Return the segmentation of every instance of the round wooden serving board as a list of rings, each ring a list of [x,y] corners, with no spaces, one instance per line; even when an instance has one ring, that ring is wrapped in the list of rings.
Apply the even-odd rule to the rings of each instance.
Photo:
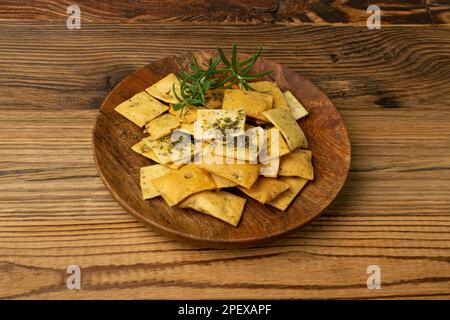
[[[311,115],[298,121],[308,139],[312,151],[315,174],[315,180],[308,183],[286,211],[282,212],[269,206],[264,206],[249,197],[239,227],[233,227],[219,220],[192,210],[169,207],[160,197],[150,200],[142,200],[139,179],[139,171],[141,167],[151,165],[152,161],[134,152],[130,148],[145,136],[137,126],[113,110],[120,103],[153,84],[171,72],[175,73],[181,68],[186,68],[192,54],[187,54],[182,56],[168,57],[141,68],[121,81],[105,99],[100,109],[93,133],[93,151],[101,178],[113,196],[127,211],[158,232],[175,238],[181,241],[187,241],[209,247],[245,247],[276,239],[308,223],[326,209],[337,195],[345,183],[349,169],[351,156],[348,132],[339,113],[330,100],[312,83],[295,72],[267,59],[260,58],[255,67],[255,71],[274,70],[266,79],[274,80],[283,91],[290,90],[307,109]],[[195,54],[201,59],[209,55],[204,51]]]

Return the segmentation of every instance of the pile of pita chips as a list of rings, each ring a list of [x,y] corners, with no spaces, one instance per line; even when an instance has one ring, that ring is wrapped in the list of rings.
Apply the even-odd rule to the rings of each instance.
[[[140,184],[144,201],[161,196],[169,206],[191,209],[216,218],[236,227],[244,214],[247,197],[265,205],[269,205],[281,211],[285,211],[309,181],[314,179],[311,151],[307,150],[309,142],[296,120],[309,115],[304,107],[290,91],[282,92],[275,82],[267,81],[250,82],[253,91],[219,88],[207,92],[204,106],[186,105],[183,110],[173,110],[172,105],[178,103],[180,84],[174,73],[169,75],[120,104],[114,110],[140,127],[147,135],[143,140],[133,142],[131,150],[157,163],[140,168]]]

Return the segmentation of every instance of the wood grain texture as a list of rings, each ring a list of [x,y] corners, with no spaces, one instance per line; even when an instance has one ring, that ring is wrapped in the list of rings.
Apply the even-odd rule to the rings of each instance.
[[[61,24],[16,24],[8,22],[0,25],[0,272],[0,297],[5,298],[359,298],[449,298],[450,276],[450,85],[450,29],[446,27],[389,27],[372,32],[364,28],[320,26],[206,26],[160,24],[156,26],[131,25],[125,26],[84,25],[81,31],[69,31]],[[211,49],[218,45],[228,46],[236,39],[243,50],[250,51],[263,41],[265,45],[264,57],[281,63],[311,79],[338,107],[348,127],[352,143],[352,164],[349,179],[342,193],[322,217],[285,239],[260,247],[238,250],[205,250],[176,242],[154,233],[125,213],[111,197],[98,176],[91,151],[91,133],[98,108],[108,92],[129,73],[162,57],[199,49]],[[66,290],[66,267],[78,263],[82,269],[82,291]],[[367,290],[366,267],[378,263],[382,272],[382,290]]]
[[[213,22],[227,24],[244,23],[249,24],[270,23],[295,25],[306,24],[349,24],[365,26],[368,16],[367,9],[369,5],[378,5],[382,11],[382,21],[383,25],[428,24],[450,24],[450,3],[446,0],[386,0],[378,1],[356,0],[217,0],[213,1],[201,0],[171,0],[167,1],[149,0],[141,0],[130,3],[122,0],[99,1],[85,0],[79,0],[75,2],[80,6],[82,14],[82,22],[122,23],[163,22],[187,22],[204,24]],[[68,6],[75,3],[70,0],[27,0],[18,2],[14,0],[2,0],[0,8],[0,21],[64,21],[68,18],[66,11]]]
[[[347,129],[339,113],[326,95],[307,79],[277,63],[264,58],[259,58],[254,67],[256,73],[272,70],[265,80],[275,81],[282,91],[290,90],[308,111],[310,115],[299,122],[308,140],[308,147],[313,152],[314,179],[307,184],[286,211],[282,212],[267,205],[263,205],[243,193],[237,193],[247,199],[243,215],[237,228],[217,219],[192,210],[171,207],[160,197],[146,201],[142,199],[139,172],[140,168],[156,163],[132,151],[131,147],[146,136],[139,127],[124,118],[114,110],[116,106],[149,87],[171,73],[178,74],[181,70],[190,71],[188,66],[192,61],[192,52],[183,55],[167,57],[154,62],[130,74],[111,91],[103,102],[93,132],[93,152],[100,175],[105,185],[120,205],[141,221],[159,232],[184,242],[189,241],[201,246],[220,248],[232,248],[247,247],[278,239],[300,227],[305,225],[321,214],[331,203],[342,188],[348,176],[351,158],[350,142]],[[200,65],[212,57],[210,52],[196,51],[196,60]],[[247,59],[249,55],[241,55],[240,61]]]

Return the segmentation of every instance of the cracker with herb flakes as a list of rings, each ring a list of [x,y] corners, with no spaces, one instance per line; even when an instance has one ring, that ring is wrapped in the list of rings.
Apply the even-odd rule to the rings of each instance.
[[[254,91],[249,91],[229,89],[224,91],[224,95],[222,108],[227,110],[238,109],[244,109],[245,114],[250,117],[257,119],[263,122],[267,122],[267,118],[263,114],[263,112],[272,108],[273,104],[273,98],[270,94],[262,93]]]
[[[282,109],[276,108],[278,109],[273,109],[263,112],[263,114],[275,127],[279,129],[291,151],[296,149],[300,147],[303,148],[308,148],[308,143],[305,135],[299,125],[293,117],[289,110]]]
[[[215,89],[213,90],[208,90],[205,96],[205,102],[204,106],[205,108],[216,109],[222,108],[222,106],[224,91],[223,89]]]
[[[280,157],[274,157],[270,159],[269,159],[267,163],[265,164],[261,164],[261,169],[260,167],[261,174],[262,176],[275,178],[279,175],[278,174],[280,163]]]
[[[181,123],[185,123],[189,124],[194,122],[197,118],[197,114],[198,108],[197,106],[189,105],[188,105],[184,107],[185,108],[174,110],[172,106],[169,110],[169,114],[170,113],[177,117],[178,121]]]
[[[295,120],[297,120],[308,115],[309,113],[293,94],[289,91],[285,91],[283,94],[287,102],[289,108]]]
[[[213,173],[236,183],[241,186],[248,188],[250,188],[253,184],[258,178],[260,171],[259,164],[227,164],[224,159],[221,164],[215,163],[210,163],[202,162],[195,164],[199,167],[204,169],[209,172]]]
[[[243,109],[228,110],[218,109],[199,109],[197,113],[197,119],[195,123],[194,132],[196,139],[200,139],[204,140],[225,138],[227,134],[230,136],[237,136],[245,134],[245,123],[246,117]]]
[[[232,187],[238,186],[239,185],[235,182],[217,175],[213,173],[210,173],[210,175],[216,185],[217,189],[227,188]]]
[[[289,189],[289,185],[286,183],[281,181],[274,178],[261,177],[249,188],[238,187],[239,191],[240,190],[252,198],[263,204],[264,204],[274,199],[279,195],[285,191]]]
[[[194,136],[194,123],[181,123],[179,129],[179,130],[188,134],[192,136]]]
[[[153,150],[159,160],[159,163],[163,164],[174,163],[184,163],[189,162],[193,154],[194,148],[189,136],[185,134],[180,134],[172,134],[156,140],[152,140],[144,139],[147,146]]]
[[[257,82],[251,82],[250,84],[252,88],[258,92],[264,93],[272,95],[273,99],[273,108],[279,108],[289,110],[288,104],[285,97],[280,89],[276,84],[275,82],[269,81],[259,81]]]
[[[203,191],[188,197],[179,204],[179,207],[193,209],[202,213],[210,215],[236,227],[238,225],[244,210],[246,199],[230,193],[222,191]]]
[[[170,134],[173,130],[177,128],[180,124],[176,116],[169,113],[166,113],[152,120],[145,125],[146,131],[149,135],[150,140],[155,140],[161,138]]]
[[[280,176],[295,176],[309,180],[314,180],[314,173],[312,161],[312,152],[309,150],[298,149],[281,158],[279,171],[278,174]]]
[[[140,127],[142,127],[148,122],[168,110],[168,106],[165,105],[155,99],[147,93],[143,91],[137,94],[115,107],[115,111],[117,112]]]
[[[271,159],[280,157],[291,152],[285,140],[281,134],[280,130],[274,127],[273,127],[266,130],[266,139],[264,140],[259,152],[259,157],[261,162],[265,164]],[[272,134],[274,138],[272,138]]]
[[[154,84],[145,90],[149,94],[154,97],[167,103],[175,104],[179,102],[177,98],[175,94],[178,94],[180,97],[180,84],[175,74],[171,73],[165,77]],[[175,93],[174,95],[173,89],[175,86]]]
[[[290,186],[289,189],[280,194],[279,196],[272,200],[268,202],[268,204],[282,211],[286,210],[290,204],[304,187],[309,180],[297,177],[279,177],[278,179],[283,182],[288,184]]]
[[[140,184],[142,192],[143,198],[145,200],[153,198],[161,195],[154,186],[152,182],[153,179],[160,177],[174,170],[159,164],[149,166],[140,168]]]
[[[161,164],[160,160],[153,150],[147,145],[145,141],[149,139],[148,138],[144,138],[144,139],[132,146],[131,149],[135,152],[143,156],[152,160],[157,163]],[[164,163],[163,165],[169,168],[174,170],[178,169],[184,165],[186,163],[178,162],[179,163],[167,162],[169,163]]]
[[[152,182],[155,187],[169,206],[174,206],[189,196],[196,193],[203,191],[216,189],[216,185],[210,176],[206,171],[191,164],[184,166],[178,170],[170,172],[163,176],[153,179]]]
[[[156,162],[159,162],[159,160],[154,152],[145,142],[145,137],[144,139],[137,143],[132,146],[131,149],[135,152],[139,154]]]
[[[243,163],[247,162],[252,163],[257,163],[258,159],[258,137],[255,135],[242,135],[233,138],[235,139],[230,139],[225,143],[216,143],[214,150],[215,154],[220,156],[237,160],[238,163]]]

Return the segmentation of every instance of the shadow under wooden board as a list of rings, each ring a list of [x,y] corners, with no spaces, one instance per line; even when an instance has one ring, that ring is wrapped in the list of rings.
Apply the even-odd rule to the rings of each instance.
[[[274,70],[266,79],[275,81],[282,90],[290,90],[309,111],[310,115],[298,121],[308,139],[312,151],[315,176],[314,181],[310,181],[285,212],[263,205],[239,192],[240,195],[248,199],[240,224],[234,227],[214,218],[192,210],[169,207],[161,197],[143,201],[139,180],[139,171],[141,167],[151,165],[152,161],[132,151],[131,146],[140,141],[145,135],[137,126],[113,110],[117,105],[153,84],[171,72],[176,73],[182,68],[186,69],[192,55],[187,55],[167,57],[142,68],[122,80],[110,93],[103,102],[93,132],[93,150],[99,172],[104,183],[115,199],[131,214],[156,231],[184,242],[188,241],[204,247],[229,248],[251,246],[276,239],[308,223],[322,213],[338,194],[345,182],[349,171],[351,156],[350,143],[346,127],[339,113],[330,100],[312,83],[295,72],[267,59],[260,58],[255,66],[255,71]],[[196,52],[200,59],[209,55],[205,52]]]

